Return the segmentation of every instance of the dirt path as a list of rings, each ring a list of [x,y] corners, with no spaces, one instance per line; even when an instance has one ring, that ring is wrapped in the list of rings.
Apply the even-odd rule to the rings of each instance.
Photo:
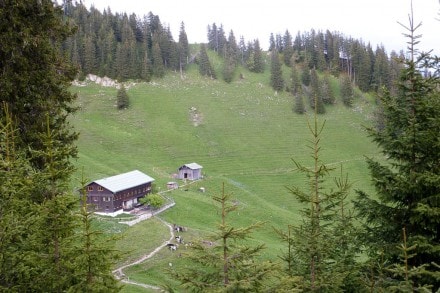
[[[152,257],[173,240],[175,236],[173,226],[158,217],[159,220],[169,228],[170,233],[170,237],[168,241],[166,241],[151,252],[149,254],[145,255],[133,262],[129,264],[124,265],[114,270],[113,273],[118,280],[124,283],[131,284],[139,286],[146,288],[162,291],[163,291],[163,289],[159,287],[152,285],[139,283],[132,281],[130,281],[128,277],[127,278],[123,272],[124,269],[131,266],[139,264]]]
[[[163,289],[157,286],[130,281],[129,278],[122,272],[125,268],[139,264],[147,260],[152,257],[157,253],[169,243],[173,241],[175,237],[174,230],[173,226],[165,221],[158,217],[157,217],[161,222],[169,228],[170,234],[170,238],[151,252],[149,254],[145,255],[131,263],[122,266],[112,271],[116,279],[123,283],[130,284],[138,286],[145,288],[152,289],[160,291],[165,292]],[[173,190],[166,190],[166,191],[158,192],[165,197],[170,203],[158,210],[153,213],[148,213],[141,215],[136,219],[132,221],[124,221],[119,223],[126,224],[131,226],[150,218],[154,215],[156,215],[169,208],[170,208],[176,204],[171,198],[166,196],[166,192],[170,192]],[[199,180],[196,180],[181,186],[182,187],[192,184]]]

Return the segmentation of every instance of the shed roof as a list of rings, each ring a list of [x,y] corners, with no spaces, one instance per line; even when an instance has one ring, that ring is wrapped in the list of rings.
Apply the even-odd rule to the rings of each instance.
[[[198,169],[204,168],[202,166],[196,163],[188,163],[190,164],[186,164],[179,168],[179,169],[183,167],[186,167],[193,170]]]
[[[133,171],[129,172],[109,177],[104,178],[99,180],[93,181],[94,183],[98,184],[112,192],[116,192],[148,183],[155,181],[153,178],[137,170]]]

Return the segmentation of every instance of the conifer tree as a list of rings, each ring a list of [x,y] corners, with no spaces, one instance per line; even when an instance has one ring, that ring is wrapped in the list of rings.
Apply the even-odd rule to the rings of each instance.
[[[293,95],[302,94],[302,86],[298,69],[294,63],[291,67],[291,83],[290,90]]]
[[[283,58],[284,64],[287,66],[292,66],[291,59],[294,50],[293,49],[292,37],[288,30],[287,29],[284,35],[283,42],[284,43]]]
[[[300,114],[304,114],[306,111],[303,96],[302,94],[298,94],[294,95],[294,101],[295,101],[293,110],[294,110],[295,113]]]
[[[153,41],[152,58],[152,70],[153,76],[161,78],[165,75],[165,68],[162,57],[161,50],[161,49],[158,42],[157,41]]]
[[[117,108],[120,109],[127,109],[129,106],[129,97],[123,84],[122,84],[119,89],[117,93]]]
[[[314,122],[308,126],[312,135],[310,148],[312,152],[313,163],[312,167],[306,167],[294,160],[297,170],[308,177],[308,190],[295,186],[289,188],[290,193],[304,206],[301,210],[302,219],[299,225],[288,225],[288,231],[276,230],[281,238],[287,245],[287,253],[281,257],[286,263],[286,273],[291,279],[296,277],[297,286],[307,292],[342,292],[347,289],[351,280],[357,281],[357,277],[355,268],[356,264],[355,257],[359,250],[356,241],[356,229],[347,201],[351,185],[341,171],[341,176],[335,180],[336,190],[325,191],[326,180],[332,170],[321,161],[321,137],[325,123],[318,125],[317,114],[315,109]]]
[[[353,105],[354,97],[354,91],[352,83],[349,77],[345,74],[340,77],[340,92],[343,104],[348,107],[350,107]]]
[[[237,45],[235,39],[233,32],[231,31],[229,35],[228,42],[225,48],[226,52],[224,59],[223,72],[223,78],[226,82],[230,83],[232,81],[233,77],[238,61],[238,54],[239,50]]]
[[[275,50],[276,50],[275,38],[272,32],[270,35],[269,45],[270,43],[269,47],[269,51],[271,52]]]
[[[189,59],[189,45],[187,35],[185,30],[185,26],[183,22],[181,22],[181,24],[179,34],[178,49],[179,47],[179,60],[180,68],[181,70],[185,70],[186,66],[187,63],[188,65]]]
[[[33,278],[36,277],[34,267],[36,266],[36,262],[29,235],[35,233],[36,229],[35,224],[38,214],[38,207],[30,201],[27,195],[31,193],[36,173],[26,158],[26,153],[18,148],[19,144],[17,128],[7,104],[3,101],[2,106],[3,113],[0,117],[0,230],[0,291],[5,292],[12,289],[24,292],[28,290]]]
[[[60,45],[73,31],[63,18],[62,9],[50,0],[32,1],[3,1],[0,5],[0,64],[2,68],[0,75],[0,108],[0,181],[1,221],[0,236],[0,291],[27,292],[64,292],[76,284],[77,280],[73,278],[78,255],[74,253],[74,245],[77,222],[73,213],[77,205],[77,198],[67,191],[70,177],[73,172],[72,158],[77,154],[74,142],[77,137],[68,123],[68,116],[76,110],[72,107],[75,97],[68,89],[76,73],[73,67],[65,61],[60,53]]]
[[[302,71],[301,78],[302,83],[306,86],[309,86],[311,81],[311,77],[310,70],[306,67],[304,67]]]
[[[374,69],[373,74],[373,85],[375,90],[377,91],[384,86],[387,88],[390,88],[390,71],[388,57],[383,46],[379,47],[377,47],[375,55]]]
[[[284,87],[284,80],[282,74],[282,65],[280,61],[278,52],[275,50],[271,52],[271,68],[270,83],[272,87],[275,91],[282,91]]]
[[[151,62],[148,56],[148,50],[145,50],[144,56],[142,60],[141,74],[141,78],[146,81],[148,82],[151,81],[152,75],[152,67]]]
[[[293,108],[294,112],[298,114],[302,114],[306,111],[303,98],[303,93],[302,86],[299,73],[297,69],[295,64],[292,65],[291,78],[291,82],[292,80],[290,91],[291,89],[291,92],[294,97],[294,106]]]
[[[215,71],[213,69],[208,56],[207,53],[206,48],[204,44],[200,44],[200,52],[198,60],[199,69],[199,73],[203,76],[208,76],[215,79],[216,77]]]
[[[83,67],[83,71],[86,73],[90,73],[95,74],[97,73],[96,66],[97,68],[96,61],[96,48],[91,36],[86,36],[84,42],[84,50],[83,48],[84,55],[83,59],[84,59]]]
[[[321,89],[320,82],[318,75],[315,69],[311,69],[311,79],[309,96],[310,106],[312,109],[316,109],[317,114],[324,114],[325,112],[325,106],[323,101]]]
[[[320,84],[320,92],[322,96],[323,103],[328,105],[336,103],[335,102],[335,97],[332,90],[330,83],[330,77],[328,72],[326,72],[325,71],[324,76]]]
[[[407,239],[407,247],[415,246],[412,257],[407,260],[408,269],[423,267],[423,271],[407,277],[414,288],[425,285],[431,285],[434,293],[440,288],[440,230],[440,218],[437,213],[440,208],[440,137],[440,102],[439,79],[433,76],[423,77],[421,68],[427,64],[434,70],[438,68],[439,60],[426,53],[421,53],[416,49],[420,36],[415,34],[420,25],[415,25],[411,14],[408,26],[404,26],[408,40],[408,57],[403,62],[404,68],[401,73],[396,96],[386,91],[381,99],[383,109],[384,129],[368,128],[369,134],[381,149],[387,162],[381,163],[371,158],[367,160],[377,195],[373,196],[359,190],[356,206],[360,217],[364,218],[366,225],[365,237],[372,256],[382,250],[384,260],[391,266],[399,262],[399,252],[396,248],[401,242],[401,231],[405,228]],[[402,281],[402,276],[387,274],[384,277]]]
[[[104,235],[102,231],[96,229],[94,223],[96,220],[94,213],[88,205],[86,197],[87,193],[85,189],[87,182],[83,179],[81,182],[81,206],[79,211],[76,215],[79,220],[78,231],[75,241],[75,247],[74,252],[77,256],[73,273],[74,285],[69,288],[68,292],[120,292],[120,287],[111,270],[117,257],[113,247],[116,239]]]
[[[60,45],[67,37],[73,33],[73,27],[62,20],[62,9],[49,0],[35,1],[9,1],[0,2],[0,65],[2,69],[0,73],[0,101],[8,104],[11,115],[17,122],[18,136],[17,147],[28,153],[30,149],[37,150],[45,148],[40,134],[46,132],[46,114],[49,113],[53,119],[50,120],[50,129],[56,132],[60,135],[59,139],[64,142],[60,146],[64,151],[65,155],[63,159],[66,165],[71,165],[70,158],[76,156],[76,149],[73,144],[77,137],[77,133],[73,132],[67,120],[68,115],[76,111],[72,104],[76,96],[67,90],[76,75],[76,68],[66,61],[60,53]],[[28,154],[33,166],[40,170],[44,165],[43,159],[36,155]]]
[[[183,269],[178,271],[171,271],[171,274],[180,281],[183,287],[193,292],[258,292],[262,290],[270,288],[274,275],[276,266],[269,262],[257,260],[258,255],[264,248],[263,244],[253,247],[246,245],[245,241],[251,237],[251,233],[263,224],[261,221],[246,227],[240,228],[232,226],[228,221],[229,214],[237,210],[238,206],[232,203],[231,194],[225,193],[225,188],[223,183],[221,195],[213,197],[214,201],[220,205],[220,210],[221,218],[217,229],[214,234],[209,237],[210,245],[200,241],[192,244],[189,252],[184,255],[185,259],[191,263]]]
[[[252,57],[253,70],[250,69],[252,72],[263,73],[264,71],[263,50],[262,52],[260,45],[260,43],[257,38],[256,40],[254,40],[252,48],[253,48],[253,53],[251,59]]]

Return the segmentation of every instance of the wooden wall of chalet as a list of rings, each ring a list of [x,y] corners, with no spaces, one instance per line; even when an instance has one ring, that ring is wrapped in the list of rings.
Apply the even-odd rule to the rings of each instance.
[[[121,209],[130,210],[138,203],[138,199],[142,197],[147,194],[151,193],[151,183],[144,184],[131,188],[114,193],[94,182],[93,182],[86,186],[87,196],[87,203],[92,205],[95,207],[95,211],[100,212],[112,213]]]

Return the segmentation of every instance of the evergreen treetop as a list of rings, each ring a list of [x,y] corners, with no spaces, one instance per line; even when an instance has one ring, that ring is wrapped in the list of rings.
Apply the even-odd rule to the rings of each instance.
[[[366,235],[373,253],[383,249],[384,258],[391,264],[398,262],[399,251],[395,248],[402,242],[401,232],[404,228],[406,232],[408,247],[415,246],[414,255],[408,262],[408,266],[413,268],[424,266],[424,271],[409,279],[414,286],[432,285],[434,292],[440,288],[440,229],[440,218],[438,212],[440,208],[440,136],[440,96],[438,75],[425,77],[421,74],[425,65],[434,70],[438,67],[438,58],[417,51],[416,47],[420,37],[415,34],[420,25],[415,26],[412,17],[409,18],[409,26],[404,26],[407,31],[409,57],[402,60],[404,67],[401,73],[396,94],[394,95],[387,91],[381,97],[383,125],[380,129],[372,128],[368,129],[373,140],[382,150],[388,162],[382,163],[370,158],[367,160],[376,191],[376,196],[370,196],[361,190],[356,204],[360,216],[367,222]]]

